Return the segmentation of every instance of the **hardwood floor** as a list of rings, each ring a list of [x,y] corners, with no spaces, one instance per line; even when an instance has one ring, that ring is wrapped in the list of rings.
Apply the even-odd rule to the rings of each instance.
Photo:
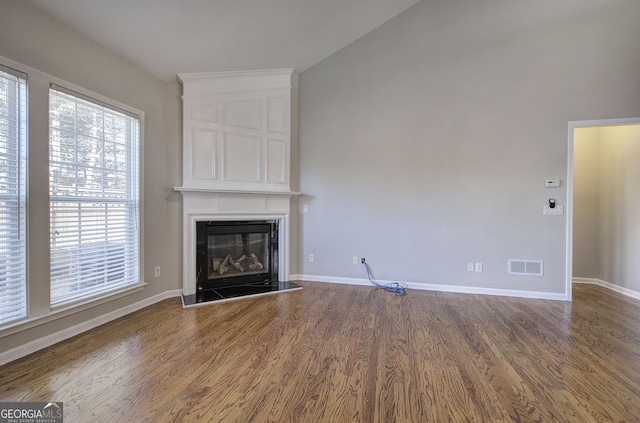
[[[178,299],[167,300],[19,360],[0,367],[0,401],[63,401],[66,422],[573,422],[640,421],[640,302],[596,286],[575,285],[573,303],[410,290],[406,296],[398,296],[376,288],[302,282],[303,290],[277,295],[183,310]]]

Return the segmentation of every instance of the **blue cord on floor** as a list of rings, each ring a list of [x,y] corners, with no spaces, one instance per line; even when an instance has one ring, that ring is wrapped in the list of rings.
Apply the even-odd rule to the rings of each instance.
[[[365,268],[367,275],[369,281],[374,285],[383,288],[388,291],[396,294],[397,295],[402,295],[406,294],[406,287],[397,282],[394,282],[384,285],[377,282],[371,277],[370,266],[363,260],[362,264]]]

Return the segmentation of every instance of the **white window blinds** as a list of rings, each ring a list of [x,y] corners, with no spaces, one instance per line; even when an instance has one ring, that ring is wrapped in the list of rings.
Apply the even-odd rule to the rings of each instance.
[[[139,172],[139,147],[140,143],[139,118],[127,112],[52,84],[50,91],[50,155],[49,159],[51,246],[51,306],[55,307],[95,297],[122,287],[140,283]]]
[[[0,66],[0,325],[26,317],[27,313],[26,290],[26,115],[26,75]]]

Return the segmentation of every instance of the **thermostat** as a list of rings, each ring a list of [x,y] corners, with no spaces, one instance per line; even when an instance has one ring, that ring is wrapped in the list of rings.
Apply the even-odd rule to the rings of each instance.
[[[550,188],[555,188],[560,186],[560,180],[558,179],[546,179],[545,182],[545,187]]]

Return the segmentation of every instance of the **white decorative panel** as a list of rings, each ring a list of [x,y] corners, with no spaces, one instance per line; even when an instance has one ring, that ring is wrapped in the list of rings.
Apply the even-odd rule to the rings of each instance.
[[[223,123],[226,125],[235,126],[240,128],[260,130],[262,126],[261,121],[262,103],[261,99],[253,99],[249,100],[233,101],[225,102],[223,106],[224,112]]]
[[[222,164],[223,172],[223,180],[228,181],[255,182],[260,182],[260,137],[237,134],[228,132],[224,134],[223,145],[223,160]]]
[[[178,75],[183,85],[183,157],[182,175],[183,187],[201,190],[248,192],[289,192],[291,188],[291,114],[292,94],[297,82],[292,69],[188,74]]]
[[[195,105],[191,107],[191,119],[194,121],[213,123],[217,123],[217,104],[213,103],[215,104]]]
[[[215,179],[215,146],[216,136],[215,131],[197,128],[193,128],[192,145],[192,178],[197,179]]]
[[[272,183],[277,183],[281,184],[285,183],[285,172],[286,156],[285,158],[286,148],[284,140],[271,139],[267,139],[266,175],[267,182]]]
[[[285,97],[272,97],[267,100],[267,131],[284,134],[286,131],[287,102]]]

